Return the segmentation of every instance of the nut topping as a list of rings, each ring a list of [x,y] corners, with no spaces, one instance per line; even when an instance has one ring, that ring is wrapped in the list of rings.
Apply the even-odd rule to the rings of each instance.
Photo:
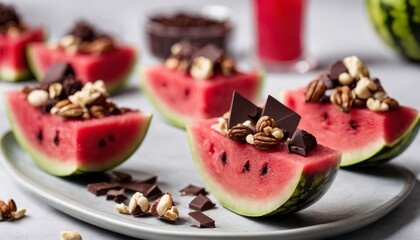
[[[192,66],[190,72],[191,76],[195,78],[200,80],[204,80],[212,76],[213,72],[213,62],[209,59],[205,57],[198,57],[193,61]]]
[[[231,128],[228,132],[228,137],[233,140],[239,142],[246,142],[246,139],[247,135],[252,134],[253,134],[253,131],[248,127],[242,124],[237,124],[237,125]]]
[[[399,104],[396,100],[392,98],[386,97],[386,98],[382,100],[382,102],[388,105],[390,110],[394,110],[399,108]]]
[[[29,104],[35,107],[39,107],[43,105],[49,99],[49,95],[46,91],[37,89],[33,90],[27,95],[27,100]]]
[[[261,117],[260,117],[256,124],[256,131],[259,132],[265,132],[266,127],[267,128],[271,128],[271,131],[269,132],[272,132],[272,129],[276,127],[276,123],[274,119],[268,116],[263,116]]]
[[[80,234],[74,231],[62,231],[60,234],[60,240],[82,240],[82,238]]]
[[[57,82],[56,83],[52,83],[48,88],[49,96],[50,99],[53,99],[59,97],[61,95],[63,88],[62,84]]]
[[[253,136],[254,144],[258,149],[270,149],[275,147],[280,144],[281,141],[275,137],[271,135],[261,132],[259,132]]]
[[[353,98],[349,87],[347,86],[342,86],[344,87],[339,87],[335,88],[330,98],[332,104],[344,112],[348,112],[350,111],[350,107],[352,103]]]
[[[221,68],[223,75],[227,76],[231,76],[234,72],[235,68],[235,64],[234,60],[230,58],[225,58],[221,63]]]
[[[324,95],[326,91],[326,87],[322,80],[321,79],[319,75],[318,77],[309,84],[307,88],[305,100],[307,102],[318,102]]]

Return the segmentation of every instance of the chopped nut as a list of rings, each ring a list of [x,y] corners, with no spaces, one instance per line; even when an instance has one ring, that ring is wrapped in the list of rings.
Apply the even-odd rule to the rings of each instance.
[[[48,87],[49,97],[51,99],[53,99],[60,96],[62,92],[63,88],[62,84],[57,82],[52,84]]]
[[[235,67],[235,63],[233,59],[229,58],[225,58],[221,63],[221,70],[223,74],[223,75],[227,76],[231,76],[234,72]]]
[[[14,212],[17,211],[17,207],[14,200],[13,199],[9,199],[8,204],[10,212]]]
[[[27,100],[29,104],[35,107],[39,107],[43,105],[49,99],[49,95],[46,91],[37,89],[36,89],[32,91],[27,95]]]
[[[176,70],[178,67],[180,63],[180,62],[177,58],[173,57],[171,57],[165,60],[165,65],[168,69],[172,70]]]
[[[346,67],[347,68],[349,73],[353,79],[358,80],[362,77],[369,77],[369,74],[367,69],[366,66],[364,66],[362,62],[358,57],[354,56],[350,56],[343,59],[343,62]]]
[[[130,214],[137,216],[142,215],[148,212],[149,210],[149,203],[146,197],[144,197],[142,193],[138,192],[137,192],[131,197],[128,208]]]
[[[381,101],[388,97],[387,93],[383,90],[378,91],[380,90],[376,91],[373,95],[373,98],[378,100],[382,100]]]
[[[18,219],[22,218],[25,214],[26,213],[26,209],[22,208],[19,209],[15,210],[17,211],[11,211],[11,217],[14,219]]]
[[[211,129],[212,129],[224,135],[228,134],[227,133],[227,120],[224,118],[218,118],[218,123],[211,125]]]
[[[361,99],[367,99],[371,97],[373,92],[375,92],[376,91],[378,87],[375,82],[374,82],[368,78],[364,77],[362,77],[357,83],[355,88],[353,90],[358,98]]]
[[[321,81],[321,76],[319,76],[309,84],[306,91],[305,101],[308,102],[318,102],[324,95],[326,91],[326,87],[322,80]]]
[[[58,113],[61,116],[67,118],[76,118],[81,117],[84,113],[83,108],[79,106],[73,104],[69,104],[61,108]]]
[[[351,75],[349,73],[345,72],[344,72],[339,75],[338,80],[341,85],[343,85],[347,86],[352,84],[353,83],[353,79]]]
[[[145,196],[141,195],[142,196],[137,197],[136,202],[137,200],[137,204],[144,213],[148,212],[150,208],[150,205],[148,200]]]
[[[382,102],[383,103],[387,104],[389,106],[389,110],[394,110],[399,108],[399,104],[395,99],[387,97],[388,98],[383,99]]]
[[[128,214],[130,213],[127,206],[123,203],[119,203],[121,204],[115,204],[115,209],[120,213],[124,214]]]
[[[276,138],[280,140],[283,140],[284,136],[284,131],[282,129],[275,127],[277,128],[274,128],[271,134],[272,135]]]
[[[254,138],[253,134],[250,134],[246,136],[246,142],[249,144],[253,145],[254,143]]]
[[[60,236],[61,240],[82,240],[82,238],[80,234],[74,231],[62,231],[61,233],[60,231]]]
[[[242,123],[243,125],[251,129],[253,133],[254,131],[255,133],[255,126],[250,120],[246,120],[246,121]]]
[[[178,209],[174,206],[171,207],[171,208],[164,213],[163,218],[170,221],[176,221],[177,217],[178,219],[179,214]]]
[[[253,136],[254,142],[255,147],[256,147],[259,149],[270,149],[275,147],[279,145],[280,141],[280,140],[271,135],[261,132],[259,132]]]
[[[242,124],[238,124],[230,129],[229,129],[228,133],[228,137],[233,140],[235,141],[242,142],[246,142],[246,139],[247,135],[252,134],[253,134],[253,131],[248,127]]]
[[[93,117],[98,118],[104,118],[105,116],[105,110],[103,106],[94,105],[89,108],[89,112]]]
[[[0,200],[0,210],[2,217],[2,218],[6,219],[10,219],[11,217],[10,209],[9,207],[4,201]]]
[[[71,100],[65,99],[63,100],[62,100],[58,102],[51,108],[50,113],[53,114],[58,114],[61,108],[62,108],[72,103],[69,101]]]
[[[170,193],[168,191],[167,193],[153,202],[150,208],[150,212],[155,216],[165,220],[174,221],[178,218],[178,211],[174,205],[173,206],[173,201]]]
[[[161,197],[159,203],[158,201],[158,205],[156,207],[157,214],[160,216],[163,216],[167,210],[171,207],[173,203],[172,200],[170,193],[167,193]]]
[[[256,131],[259,132],[264,132],[264,129],[267,127],[275,128],[277,125],[276,126],[276,121],[272,118],[268,116],[264,116],[260,117],[256,124]]]
[[[209,59],[205,57],[200,56],[200,57],[195,58],[192,64],[192,66],[190,72],[191,76],[196,79],[203,80],[207,79],[213,75],[213,62]]]
[[[350,88],[347,86],[342,86],[344,87],[339,87],[335,88],[330,98],[332,104],[344,112],[348,112],[350,111],[350,107],[352,104],[353,99]]]
[[[388,111],[389,107],[388,104],[385,103],[380,101],[381,100],[376,100],[373,98],[369,98],[366,103],[367,108],[372,111],[378,112],[383,111]]]
[[[178,43],[173,44],[170,49],[170,51],[172,55],[177,56],[181,53],[182,48],[182,44],[178,42]]]

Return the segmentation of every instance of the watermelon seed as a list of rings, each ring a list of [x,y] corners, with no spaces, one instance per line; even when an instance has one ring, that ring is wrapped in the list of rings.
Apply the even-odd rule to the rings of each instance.
[[[184,92],[184,97],[187,98],[188,98],[188,97],[190,94],[190,89],[185,89]]]
[[[328,114],[327,113],[323,113],[322,117],[324,121],[328,119]]]
[[[261,170],[260,172],[262,176],[263,175],[267,174],[268,170],[268,166],[266,163]]]
[[[248,160],[245,165],[243,167],[243,173],[249,172],[250,168],[250,164]]]
[[[350,126],[352,129],[356,129],[357,127],[356,122],[352,120],[351,120],[349,124],[350,124]]]
[[[54,143],[57,147],[59,144],[59,133],[60,132],[56,131],[56,134],[53,140]]]
[[[112,141],[110,142],[114,141],[115,137],[112,135],[111,135],[108,137],[109,141]]]
[[[225,152],[223,152],[220,158],[221,161],[223,165],[227,163],[227,157]]]
[[[100,139],[99,143],[99,147],[101,148],[105,147],[106,143],[107,142],[103,139]]]
[[[41,143],[43,139],[43,135],[42,130],[39,130],[38,135],[37,133],[37,138],[40,143]]]

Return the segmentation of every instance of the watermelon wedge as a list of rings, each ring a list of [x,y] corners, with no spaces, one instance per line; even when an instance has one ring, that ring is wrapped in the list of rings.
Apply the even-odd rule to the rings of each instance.
[[[5,96],[7,111],[13,132],[20,145],[27,151],[39,166],[49,173],[60,176],[68,176],[76,173],[104,171],[108,169],[112,168],[121,163],[131,156],[140,145],[146,134],[151,118],[151,114],[138,111],[130,111],[121,115],[114,115],[99,119],[79,120],[66,120],[60,116],[48,114],[43,114],[39,109],[29,105],[24,94],[20,91],[7,92]]]
[[[315,135],[320,143],[343,152],[343,157],[341,162],[341,166],[368,166],[381,164],[394,158],[403,152],[410,144],[415,137],[419,130],[420,124],[420,115],[418,111],[414,109],[402,106],[398,109],[384,112],[374,112],[365,108],[363,109],[354,108],[348,113],[340,112],[331,103],[305,103],[305,89],[302,88],[297,90],[285,91],[280,94],[280,101],[298,113],[302,116],[299,126],[301,128],[306,129]]]
[[[208,80],[198,80],[193,78],[188,74],[170,70],[162,64],[154,67],[141,67],[141,85],[147,96],[159,112],[167,121],[173,125],[181,128],[185,128],[186,124],[198,119],[204,119],[219,116],[229,110],[230,104],[234,90],[239,92],[247,98],[254,100],[258,97],[262,83],[263,73],[257,71],[249,73],[237,73],[233,76],[227,77],[219,73]]]
[[[99,54],[84,54],[80,53],[72,54],[67,53],[61,49],[54,49],[43,43],[36,43],[28,45],[27,54],[30,65],[30,67],[38,80],[41,80],[51,64],[62,62],[67,62],[72,65],[78,78],[83,81],[83,83],[95,81],[99,79],[103,80],[107,86],[108,91],[111,93],[115,93],[123,87],[134,67],[136,59],[136,50],[130,46],[119,46],[111,51]]]
[[[324,146],[319,145],[305,157],[295,154],[289,154],[285,143],[272,150],[260,150],[249,144],[238,143],[210,128],[211,125],[216,123],[218,119],[208,119],[195,122],[187,126],[188,139],[195,163],[209,190],[224,207],[240,215],[256,217],[281,213],[288,213],[297,211],[306,207],[318,200],[327,190],[333,181],[340,163],[341,153]]]
[[[35,28],[31,28],[23,32],[18,36],[11,37],[6,35],[0,34],[0,79],[7,81],[13,81],[26,80],[32,77],[32,74],[30,70],[26,59],[25,50],[26,46],[30,43],[37,42],[42,42],[44,39],[44,30],[40,27]]]

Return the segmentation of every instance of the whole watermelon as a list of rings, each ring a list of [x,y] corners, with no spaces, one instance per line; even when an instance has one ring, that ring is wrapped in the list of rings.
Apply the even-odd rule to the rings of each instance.
[[[412,61],[420,62],[420,0],[367,0],[367,8],[370,19],[375,29],[384,41],[403,56]]]

